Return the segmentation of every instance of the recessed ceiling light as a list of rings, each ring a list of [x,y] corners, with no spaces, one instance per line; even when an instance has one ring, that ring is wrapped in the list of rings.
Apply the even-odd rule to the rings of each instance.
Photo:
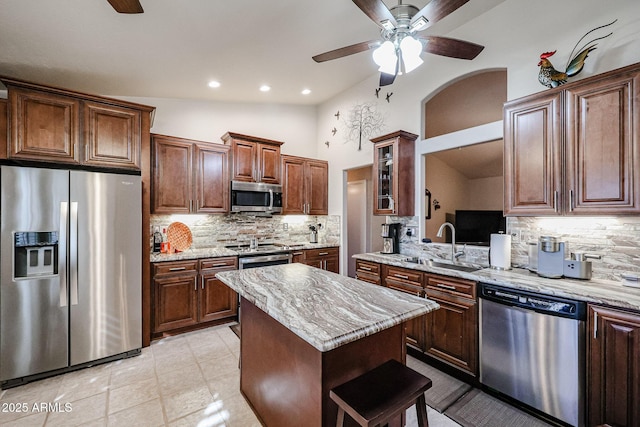
[[[221,86],[220,82],[213,80],[208,83],[208,86],[212,88],[217,88]]]
[[[305,89],[307,88],[304,89],[300,92],[304,95],[308,95],[312,92],[311,91],[310,89]]]
[[[271,90],[271,87],[267,85],[262,85],[259,90],[263,92],[267,92]]]

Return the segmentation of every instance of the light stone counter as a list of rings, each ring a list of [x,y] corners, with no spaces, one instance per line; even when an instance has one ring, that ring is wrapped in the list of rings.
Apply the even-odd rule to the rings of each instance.
[[[516,268],[508,271],[483,268],[473,272],[463,272],[445,268],[438,268],[404,261],[407,257],[406,255],[394,254],[367,253],[354,255],[354,258],[379,263],[423,271],[430,273],[462,278],[517,289],[545,294],[571,298],[591,303],[608,305],[615,307],[640,311],[640,288],[623,287],[619,282],[593,279],[589,280],[570,279],[566,278],[558,279],[550,279],[541,277],[524,269]]]
[[[438,304],[430,300],[417,297],[302,264],[288,264],[242,270],[221,272],[215,276],[243,297],[318,350],[325,352],[391,327],[439,308]]]

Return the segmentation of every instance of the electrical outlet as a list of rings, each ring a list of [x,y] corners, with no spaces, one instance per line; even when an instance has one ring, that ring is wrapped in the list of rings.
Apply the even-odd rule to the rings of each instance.
[[[288,223],[283,223],[283,230],[286,231],[288,230]]]

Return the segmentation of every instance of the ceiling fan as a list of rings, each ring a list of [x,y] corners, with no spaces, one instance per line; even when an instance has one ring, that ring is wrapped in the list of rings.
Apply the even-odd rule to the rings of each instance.
[[[139,1],[140,0],[107,0],[111,5],[118,13],[133,14],[139,13],[143,13],[144,11]]]
[[[375,62],[381,67],[380,86],[392,84],[396,76],[403,72],[407,73],[413,70],[423,62],[419,54],[424,51],[433,54],[468,60],[474,59],[484,48],[484,46],[461,40],[437,36],[423,35],[417,34],[456,10],[470,0],[432,0],[420,10],[412,5],[404,4],[399,0],[399,4],[389,9],[381,0],[352,0],[360,9],[381,28],[381,40],[371,40],[329,51],[312,57],[317,62],[323,62],[374,49],[373,57]]]

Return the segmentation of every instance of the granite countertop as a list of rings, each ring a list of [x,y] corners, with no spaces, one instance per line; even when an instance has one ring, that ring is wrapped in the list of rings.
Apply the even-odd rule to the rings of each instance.
[[[150,262],[158,262],[175,261],[205,258],[210,258],[232,256],[237,256],[242,254],[235,250],[223,247],[210,247],[212,248],[189,249],[185,251],[168,254],[160,253],[151,253],[150,258]],[[333,247],[339,247],[338,243],[308,243],[286,242],[273,242],[284,246],[284,249],[295,251],[296,250],[317,249]],[[246,252],[241,253],[246,254]]]
[[[438,304],[433,301],[375,285],[302,264],[297,263],[217,273],[216,277],[254,305],[262,310],[317,349],[324,352],[391,327],[439,308]]]
[[[408,256],[399,254],[366,253],[354,255],[354,258],[438,274],[492,284],[517,289],[570,298],[587,302],[640,311],[640,289],[622,286],[619,282],[598,279],[584,280],[564,278],[558,279],[543,278],[525,269],[517,268],[509,270],[498,270],[484,267],[472,272],[466,272],[443,268],[432,267],[405,261]]]

